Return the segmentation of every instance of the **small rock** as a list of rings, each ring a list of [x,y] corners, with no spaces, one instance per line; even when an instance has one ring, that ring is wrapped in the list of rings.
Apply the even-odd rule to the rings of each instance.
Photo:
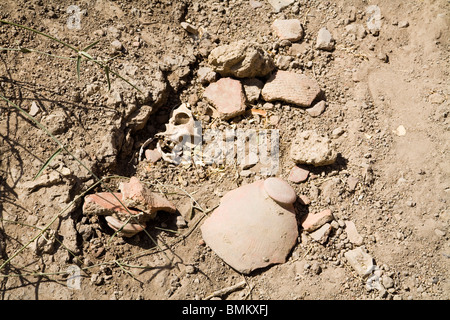
[[[218,76],[218,74],[209,67],[200,67],[197,72],[198,79],[202,85],[208,84],[217,80]]]
[[[284,70],[288,69],[291,62],[293,58],[290,56],[283,55],[279,55],[275,63],[278,69]]]
[[[398,136],[402,136],[406,135],[406,130],[404,126],[402,125],[400,125],[396,130],[392,130],[394,131],[392,132]]]
[[[308,196],[301,194],[298,196],[299,202],[300,204],[308,206],[306,205],[308,205],[312,202],[311,201]]]
[[[354,24],[347,25],[345,28],[346,32],[349,34],[353,34],[356,38],[360,40],[364,38],[367,34],[367,33],[363,25],[362,24],[352,23]]]
[[[343,134],[344,133],[344,129],[341,127],[337,127],[339,128],[334,129],[331,134],[332,139],[333,138],[337,138]]]
[[[187,274],[194,274],[195,272],[195,267],[191,265],[187,265],[185,268],[186,275]]]
[[[324,244],[328,239],[328,237],[333,228],[332,228],[331,224],[327,223],[324,224],[324,225],[317,230],[311,233],[310,234],[310,235],[313,239],[321,244]]]
[[[349,186],[349,191],[353,191],[355,190],[357,185],[359,181],[358,178],[356,178],[352,176],[350,176],[349,178],[348,176],[347,182],[348,188]]]
[[[192,35],[197,35],[198,33],[198,28],[191,24],[186,22],[181,22],[180,24],[182,28],[188,32],[189,33],[194,34]]]
[[[313,273],[317,275],[319,275],[322,271],[322,269],[319,263],[318,262],[314,262],[311,266],[310,268]]]
[[[344,253],[344,255],[348,262],[355,270],[359,275],[365,277],[371,274],[374,268],[373,258],[366,252],[360,247],[355,248],[357,249],[350,250]]]
[[[143,129],[147,123],[153,111],[152,107],[148,105],[143,105],[131,115],[127,121],[127,127],[132,131],[130,132],[135,132]]]
[[[114,40],[111,44],[112,49],[115,51],[119,51],[123,50],[123,46],[121,42],[118,40]]]
[[[316,48],[320,50],[332,51],[334,48],[335,41],[332,36],[330,32],[325,28],[321,28],[318,33],[317,39],[316,42]]]
[[[241,83],[237,80],[230,78],[223,78],[218,81],[209,85],[204,92],[203,96],[212,103],[217,110],[219,117],[224,120],[227,120],[244,113],[246,106],[246,98]]]
[[[264,86],[261,93],[264,100],[267,101],[274,101],[279,100],[294,104],[303,107],[309,107],[316,98],[321,92],[321,90],[316,80],[310,78],[303,74],[298,74],[293,72],[278,70],[268,80]]]
[[[347,237],[350,241],[351,242],[356,245],[359,246],[363,244],[363,238],[358,232],[354,223],[355,222],[349,221],[345,221],[346,229],[345,227],[346,234],[347,232]]]
[[[316,214],[308,213],[302,220],[301,224],[303,229],[308,232],[312,232],[324,225],[324,224],[333,220],[333,216],[331,211],[330,209],[326,209]]]
[[[326,105],[326,102],[323,100],[321,100],[312,107],[311,108],[307,108],[306,110],[311,117],[317,117],[322,114],[325,109]]]
[[[409,22],[405,20],[400,21],[398,23],[398,27],[401,28],[407,28],[409,26]]]
[[[428,97],[429,102],[433,104],[441,104],[445,101],[445,97],[441,94],[436,92],[432,94]],[[30,112],[31,114],[31,111]]]
[[[316,132],[311,130],[299,131],[292,142],[290,152],[290,157],[298,164],[305,164],[317,166],[322,166],[334,163],[337,157],[337,153],[331,148],[331,142],[327,136],[320,135]]]
[[[277,19],[272,23],[272,28],[277,35],[281,40],[288,40],[294,42],[301,40],[303,38],[304,32],[300,20],[296,19]]]
[[[247,79],[244,79],[241,81],[244,88],[247,99],[248,102],[253,103],[257,101],[260,97],[262,88],[263,88],[264,84],[263,82],[256,78],[251,78]]]
[[[184,218],[182,218],[184,217],[180,215],[176,217],[176,224],[177,228],[186,228],[187,226],[187,224]]]
[[[387,289],[394,287],[394,280],[390,277],[386,275],[383,275],[381,279],[382,281],[383,286]]]
[[[291,170],[289,175],[288,180],[292,182],[297,183],[303,182],[307,180],[309,173],[309,171],[305,169],[301,168],[297,166],[294,166]]]
[[[33,101],[30,108],[29,113],[32,117],[36,116],[40,110],[35,101]]]

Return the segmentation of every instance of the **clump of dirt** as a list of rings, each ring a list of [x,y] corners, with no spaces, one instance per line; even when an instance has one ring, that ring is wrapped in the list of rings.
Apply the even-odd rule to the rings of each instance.
[[[109,60],[109,67],[140,90],[110,72],[111,90],[104,71],[95,63],[82,58],[79,81],[76,70],[76,54],[60,43],[12,25],[0,24],[0,95],[28,112],[67,148],[55,156],[41,175],[34,179],[42,166],[60,148],[46,132],[2,98],[0,109],[0,280],[2,299],[281,299],[450,299],[448,266],[449,248],[449,184],[448,131],[449,5],[446,1],[379,1],[375,6],[356,0],[335,2],[297,0],[278,10],[267,1],[109,1],[83,2],[74,7],[70,1],[19,0],[0,3],[0,18],[47,33],[81,50],[99,40],[87,53],[100,61]],[[148,161],[142,153],[148,149],[157,149],[158,133],[165,132],[172,110],[186,102],[203,129],[258,131],[270,129],[279,133],[279,168],[273,175],[287,180],[299,196],[295,204],[300,235],[286,262],[242,275],[227,265],[204,243],[199,227],[228,191],[267,177],[257,161],[241,166],[237,163],[170,163],[162,159]],[[211,101],[202,96],[207,86],[220,78],[209,61],[211,50],[240,41],[257,44],[274,62],[274,69],[301,74],[317,81],[322,93],[308,108],[279,100],[266,102],[258,92],[272,74],[242,80],[248,100],[246,112],[226,121],[216,117]],[[127,238],[118,237],[101,216],[86,216],[81,209],[85,194],[118,190],[119,185],[135,175],[155,192],[163,193],[178,209],[177,215],[161,212],[137,235]],[[334,159],[322,166],[300,165],[309,175],[295,182],[288,180],[295,163],[290,154],[298,132],[309,131],[329,137]],[[304,33],[293,41],[280,38],[271,25],[276,20],[299,19]],[[334,218],[312,232],[303,231],[301,222],[304,216],[330,210]],[[360,275],[349,252],[370,255],[373,264],[368,275]],[[333,41],[318,49],[317,38],[325,27]],[[68,278],[70,270],[80,271],[79,283]]]

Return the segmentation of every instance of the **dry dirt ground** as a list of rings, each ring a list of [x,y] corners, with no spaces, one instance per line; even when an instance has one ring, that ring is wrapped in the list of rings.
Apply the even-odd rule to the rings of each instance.
[[[0,106],[0,299],[204,299],[216,291],[246,280],[245,287],[221,296],[222,299],[404,299],[450,299],[449,195],[450,191],[449,126],[449,2],[444,0],[387,1],[339,1],[297,0],[277,13],[267,1],[196,1],[19,0],[0,2],[1,19],[32,27],[80,48],[99,40],[88,52],[95,58],[107,59],[115,55],[113,41],[118,39],[123,46],[122,54],[111,61],[111,69],[148,89],[150,96],[145,103],[153,107],[153,114],[142,129],[133,119],[135,91],[129,86],[122,89],[122,97],[116,105],[113,91],[109,92],[104,73],[95,64],[82,60],[79,81],[76,74],[76,62],[47,55],[75,57],[74,52],[40,35],[6,24],[0,25],[0,47],[14,49],[21,47],[42,52],[2,50],[0,54],[0,94],[27,111],[35,103],[38,109],[34,116],[98,177],[120,176],[103,180],[113,190],[128,177],[137,176],[175,203],[182,213],[195,200],[194,216],[185,228],[177,228],[175,216],[161,212],[146,228],[153,239],[142,233],[130,238],[115,237],[102,218],[83,216],[79,196],[95,183],[95,178],[66,152],[59,153],[32,189],[33,178],[58,147],[37,125],[2,100]],[[385,289],[367,289],[366,280],[359,276],[344,257],[346,251],[355,248],[340,225],[322,245],[300,229],[300,238],[285,262],[244,276],[233,270],[203,243],[199,226],[225,192],[260,178],[257,173],[243,178],[235,166],[174,166],[160,160],[154,164],[139,159],[139,151],[145,141],[165,129],[171,109],[189,101],[196,118],[206,127],[272,128],[280,130],[280,168],[277,176],[287,178],[293,164],[288,156],[291,139],[298,130],[314,129],[331,135],[336,128],[340,128],[333,138],[334,148],[340,155],[335,165],[310,169],[312,174],[306,182],[292,185],[297,193],[311,197],[312,203],[299,211],[317,212],[330,208],[337,222],[353,221],[363,240],[363,245],[379,268]],[[216,121],[205,113],[207,102],[201,97],[205,87],[199,80],[197,69],[208,65],[207,55],[215,47],[241,39],[258,42],[277,62],[278,56],[291,56],[290,64],[282,68],[315,77],[325,94],[328,107],[319,117],[312,118],[304,109],[277,102],[268,114],[280,117],[277,124],[250,114],[227,121]],[[281,44],[270,27],[276,18],[298,18],[302,23],[306,34],[293,51],[292,44]],[[368,5],[378,5],[382,14],[379,35],[346,32],[346,25],[358,25],[368,31]],[[332,52],[315,50],[317,31],[325,26],[337,41]],[[81,271],[80,288],[67,287],[67,269],[76,265]],[[66,11],[71,4],[81,9],[79,29],[69,27],[75,13]],[[196,37],[181,26],[181,22],[189,22],[202,32]],[[44,237],[31,241],[54,218]],[[115,90],[125,83],[111,74]],[[348,184],[349,176],[359,179],[353,191]],[[98,185],[87,192],[104,191],[106,187]],[[260,100],[249,108],[262,108],[264,101]],[[399,136],[398,126],[404,126],[406,133]]]

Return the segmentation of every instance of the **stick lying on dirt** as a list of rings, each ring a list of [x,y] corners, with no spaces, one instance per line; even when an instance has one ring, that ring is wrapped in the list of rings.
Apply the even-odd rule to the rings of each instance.
[[[246,281],[242,281],[234,285],[218,290],[214,292],[210,295],[206,297],[205,296],[205,300],[208,300],[214,297],[219,297],[245,287],[246,285]]]

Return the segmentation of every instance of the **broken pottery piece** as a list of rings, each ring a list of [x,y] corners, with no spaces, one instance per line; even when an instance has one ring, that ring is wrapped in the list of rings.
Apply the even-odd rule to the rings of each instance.
[[[269,178],[265,180],[259,180],[251,184],[242,186],[225,194],[221,200],[220,205],[204,223],[201,228],[203,239],[210,248],[229,265],[239,272],[247,275],[254,270],[278,263],[284,263],[288,254],[296,242],[298,235],[298,229],[293,204],[296,199],[295,191],[284,180],[277,178]]]
[[[103,215],[108,224],[114,231],[119,231],[119,235],[126,237],[130,237],[145,229],[147,221],[155,217],[157,211],[166,211],[172,214],[176,212],[175,206],[162,196],[152,192],[143,184],[136,177],[132,177],[128,183],[121,183],[119,187],[122,192],[116,193],[103,192],[87,195],[83,207],[83,213],[87,215]]]

